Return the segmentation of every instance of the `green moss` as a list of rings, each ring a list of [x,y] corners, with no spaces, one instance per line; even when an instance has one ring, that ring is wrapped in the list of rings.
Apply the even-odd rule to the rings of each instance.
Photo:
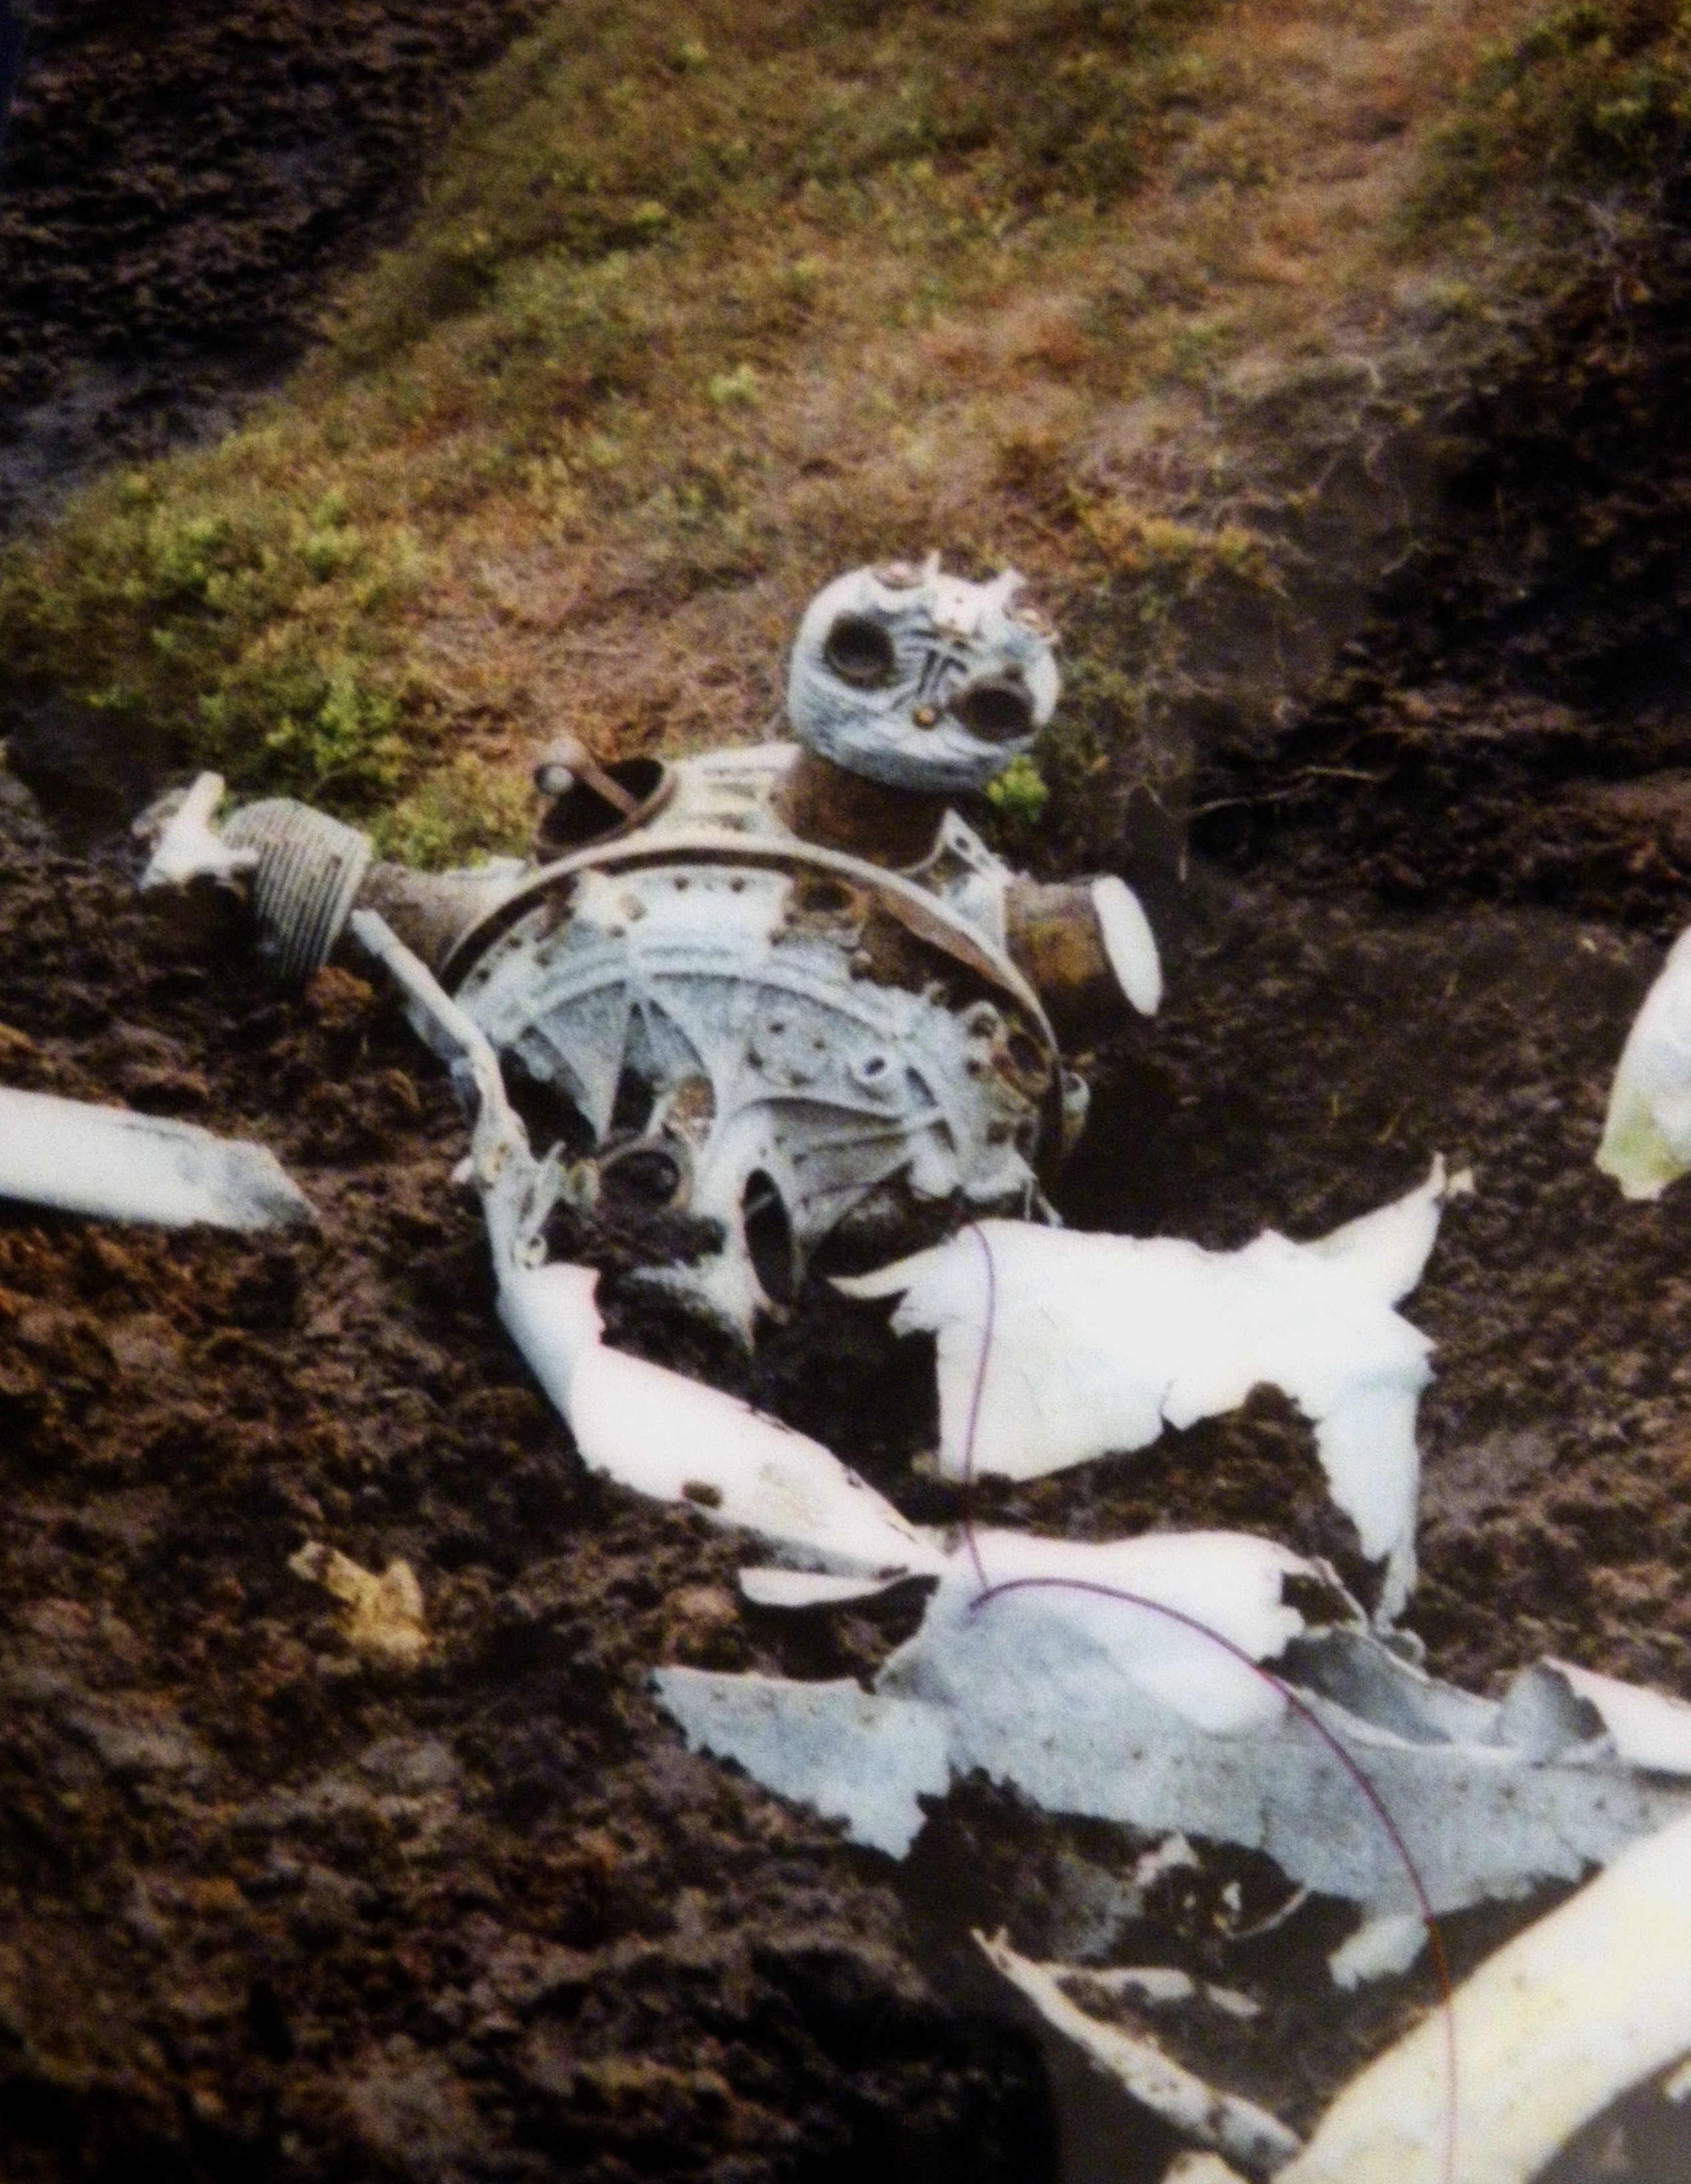
[[[379,821],[372,831],[380,854],[421,868],[443,869],[477,863],[491,855],[522,854],[533,833],[536,798],[527,778],[495,771],[461,753],[431,773]]]
[[[1410,209],[1420,222],[1434,225],[1476,210],[1510,191],[1551,189],[1576,193],[1647,187],[1683,162],[1691,139],[1691,8],[1682,0],[1559,0],[1514,37],[1487,49],[1431,148],[1427,173]]]
[[[1025,754],[1019,755],[986,786],[985,795],[1011,833],[1025,833],[1036,827],[1052,793],[1033,757]]]

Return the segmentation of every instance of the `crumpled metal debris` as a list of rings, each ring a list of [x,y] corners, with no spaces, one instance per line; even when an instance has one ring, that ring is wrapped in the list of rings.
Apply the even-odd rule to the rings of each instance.
[[[1616,1179],[1628,1199],[1654,1199],[1691,1166],[1691,931],[1677,939],[1629,1031],[1613,1084],[1596,1165]]]
[[[1365,1555],[1387,1561],[1381,1615],[1400,1613],[1413,1584],[1419,1464],[1414,1424],[1431,1344],[1391,1308],[1417,1282],[1437,1234],[1440,1208],[1453,1187],[1437,1159],[1425,1183],[1398,1201],[1306,1245],[1268,1231],[1240,1251],[1214,1253],[1184,1240],[1087,1234],[990,1220],[914,1256],[835,1285],[858,1299],[900,1295],[893,1329],[935,1334],[942,1475],[1030,1478],[1156,1440],[1166,1424],[1180,1428],[1236,1407],[1261,1383],[1281,1387],[1315,1424],[1317,1448],[1336,1503],[1356,1523]]]
[[[568,1424],[584,1465],[650,1498],[694,1507],[717,1523],[751,1531],[774,1548],[884,1582],[908,1574],[935,1574],[944,1563],[942,1548],[820,1445],[723,1392],[650,1362],[604,1347],[594,1295],[598,1275],[580,1265],[500,1268],[500,1314],[541,1384]]]
[[[502,1318],[545,1392],[570,1426],[585,1465],[650,1498],[691,1507],[716,1523],[747,1529],[780,1553],[879,1581],[914,1574],[938,1574],[945,1551],[820,1445],[731,1396],[657,1365],[605,1347],[594,1295],[598,1276],[588,1268],[545,1262],[540,1233],[565,1182],[558,1167],[533,1160],[523,1126],[506,1100],[497,1058],[486,1035],[372,911],[358,911],[354,924],[362,943],[401,983],[433,1045],[463,1072],[477,1107],[471,1167],[486,1208]]]
[[[1377,1638],[1352,1625],[1312,1626],[1282,1605],[1287,1630],[1276,1645],[1265,1622],[1240,1646],[1211,1639],[1214,1681],[1188,1676],[1209,1628],[1225,1642],[1240,1636],[1236,1591],[1236,1557],[1286,1552],[1236,1535],[1153,1535],[1100,1550],[1139,1564],[1130,1602],[1077,1590],[1079,1544],[984,1534],[977,1541],[990,1589],[959,1560],[940,1584],[921,1628],[885,1663],[872,1688],[667,1668],[655,1680],[661,1700],[695,1747],[736,1761],[765,1786],[843,1820],[852,1838],[901,1857],[926,1820],[922,1802],[977,1769],[1046,1810],[1114,1821],[1151,1834],[1175,1830],[1267,1853],[1292,1882],[1360,1903],[1370,1915],[1449,1911],[1552,1880],[1573,1880],[1691,1808],[1691,1745],[1655,1744],[1649,1767],[1630,1763],[1598,1704],[1549,1664],[1538,1664],[1500,1701],[1484,1700],[1428,1677]],[[1158,1635],[1152,1602],[1180,1608],[1157,1568],[1160,1554],[1180,1557],[1207,1600],[1205,1613]],[[1271,1680],[1247,1668],[1240,1653],[1275,1661]],[[1027,1585],[1026,1575],[1048,1556],[1051,1583]],[[1001,1566],[1023,1589],[991,1591]]]
[[[1335,1986],[1350,1992],[1376,1980],[1398,1975],[1409,1970],[1420,1957],[1427,1941],[1426,1924],[1418,1912],[1366,1916],[1346,1941],[1328,1956],[1329,1970]]]
[[[202,1223],[247,1233],[310,1224],[316,1218],[313,1207],[269,1150],[252,1142],[226,1139],[187,1123],[32,1092],[0,1087],[0,1197],[97,1217],[176,1227]]]
[[[1063,1062],[1058,1038],[1159,1004],[1161,962],[1143,908],[1119,876],[1048,888],[1013,872],[946,803],[958,788],[980,787],[1029,744],[1055,705],[1059,682],[1051,634],[1012,571],[987,585],[943,575],[935,561],[851,572],[813,601],[795,644],[788,694],[795,740],[662,764],[637,758],[600,767],[578,748],[550,751],[535,772],[551,804],[536,840],[537,861],[432,875],[376,861],[360,833],[288,799],[248,805],[213,831],[221,782],[204,776],[162,833],[143,884],[238,880],[249,892],[260,952],[280,978],[298,981],[326,961],[356,905],[379,911],[490,1037],[528,1115],[600,1192],[721,1224],[723,1245],[689,1265],[653,1270],[740,1329],[787,1310],[818,1252],[844,1251],[859,1264],[973,1214],[1042,1215],[1044,1185],[1085,1118],[1085,1086]]]
[[[977,1931],[973,1937],[993,1967],[1030,2000],[1047,2023],[1070,2040],[1133,2098],[1198,2144],[1218,2150],[1253,2175],[1275,2173],[1300,2148],[1296,2135],[1257,2103],[1212,2087],[1165,2053],[1156,2042],[1091,2017],[1064,1992],[1065,1967],[1037,1964],[1017,1953],[1002,1934],[990,1938]]]
[[[915,1575],[935,1584],[921,1625],[884,1665],[872,1688],[667,1668],[656,1679],[661,1699],[695,1746],[738,1761],[767,1786],[843,1819],[855,1839],[901,1857],[925,1821],[922,1802],[977,1769],[1048,1809],[1116,1821],[1152,1834],[1177,1830],[1268,1852],[1292,1882],[1357,1902],[1373,1917],[1450,1910],[1552,1878],[1572,1879],[1691,1806],[1691,1708],[1549,1663],[1528,1669],[1501,1701],[1484,1700],[1431,1679],[1370,1631],[1327,1569],[1272,1542],[1239,1535],[1161,1535],[1097,1543],[973,1529],[949,1546],[908,1522],[818,1445],[717,1393],[603,1348],[588,1271],[545,1263],[544,1224],[566,1181],[555,1160],[534,1161],[485,1034],[373,913],[360,912],[355,930],[408,993],[419,1028],[459,1073],[476,1106],[470,1169],[483,1196],[505,1321],[593,1462],[634,1487],[755,1532],[812,1571],[749,1572],[746,1590],[767,1605],[817,1606]],[[1420,1265],[1403,1232],[1428,1224],[1437,1170],[1422,1192],[1342,1233],[1330,1259],[1370,1267],[1375,1284],[1392,1290]]]

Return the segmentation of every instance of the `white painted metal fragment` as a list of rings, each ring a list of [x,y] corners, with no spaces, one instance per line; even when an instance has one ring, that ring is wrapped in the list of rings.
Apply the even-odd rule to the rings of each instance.
[[[1426,1943],[1426,1925],[1419,1913],[1402,1913],[1366,1919],[1328,1958],[1329,1967],[1335,1986],[1349,1992],[1373,1981],[1404,1973],[1416,1962]]]
[[[747,1568],[738,1572],[742,1595],[755,1606],[791,1610],[839,1606],[877,1596],[904,1581],[902,1574],[892,1577],[845,1575],[780,1568]]]
[[[187,789],[156,836],[152,855],[138,883],[143,893],[165,886],[184,886],[200,878],[229,884],[254,872],[260,859],[256,849],[232,847],[213,831],[210,823],[226,793],[223,777],[215,772],[202,772]]]
[[[1528,2184],[1575,2132],[1629,2088],[1691,2049],[1691,1815],[1628,1850],[1576,1896],[1493,1955],[1454,1994],[1449,2023],[1437,2011],[1350,2084],[1331,2107],[1305,2150],[1279,2174],[1279,2184]],[[1459,2078],[1453,2094],[1448,2066],[1453,2047]]]
[[[1153,933],[1136,894],[1118,877],[1109,876],[1095,880],[1091,893],[1106,954],[1122,993],[1138,1013],[1147,1017],[1156,1015],[1164,993],[1160,959]]]
[[[1664,1774],[1691,1775],[1691,1704],[1658,1691],[1553,1659],[1543,1665],[1564,1680],[1575,1696],[1594,1709],[1621,1758],[1631,1765]]]
[[[0,1087],[0,1196],[91,1217],[176,1227],[200,1223],[248,1232],[310,1223],[316,1217],[309,1201],[268,1150],[251,1142],[223,1139],[193,1124],[41,1094]]]
[[[1214,1736],[1236,1736],[1278,1724],[1286,1705],[1278,1685],[1252,1664],[1276,1656],[1306,1628],[1303,1617],[1283,1601],[1286,1580],[1324,1580],[1323,1568],[1272,1542],[1232,1532],[1156,1534],[1107,1541],[1069,1540],[991,1529],[974,1531],[951,1556],[917,1634],[885,1663],[879,1687],[960,1707],[994,1687],[1050,1724],[1072,1708],[1107,1709],[1113,1686],[1130,1705],[1136,1695]]]
[[[1398,1303],[1418,1285],[1437,1236],[1443,1208],[1450,1198],[1472,1195],[1475,1186],[1471,1170],[1464,1167],[1451,1176],[1442,1155],[1436,1155],[1423,1183],[1396,1201],[1356,1217],[1302,1248],[1339,1266],[1370,1295],[1388,1306]]]
[[[652,1681],[661,1702],[680,1722],[692,1746],[736,1761],[762,1786],[845,1824],[851,1840],[902,1858],[926,1821],[921,1798],[944,1797],[952,1777],[943,1713],[924,1703],[863,1691],[854,1680],[801,1683],[758,1674],[717,1675],[680,1667],[658,1670]]]
[[[1043,1967],[1071,1989],[1076,1987],[1108,1999],[1128,1996],[1154,2008],[1201,2001],[1237,2020],[1247,2021],[1261,2014],[1261,2005],[1242,1992],[1197,1981],[1179,1968],[1156,1966],[1108,1967],[1048,1964]]]
[[[856,1839],[901,1857],[924,1823],[919,1798],[946,1783],[979,1772],[1049,1810],[1114,1821],[1152,1835],[1173,1830],[1265,1852],[1294,1885],[1359,1903],[1370,1915],[1441,1914],[1554,1879],[1574,1880],[1691,1809],[1691,1785],[1624,1763],[1604,1736],[1519,1742],[1514,1709],[1435,1683],[1361,1631],[1335,1629],[1297,1637],[1270,1677],[1212,1641],[1226,1676],[1194,1677],[1172,1641],[1204,1642],[1191,1625],[1154,1637],[1151,1586],[1140,1574],[1136,1609],[1066,1585],[978,1596],[957,1564],[936,1589],[921,1627],[885,1664],[873,1691],[667,1668],[656,1680],[662,1702],[696,1747],[738,1761],[767,1786],[813,1804],[812,1775]],[[1229,1630],[1247,1636],[1253,1610],[1242,1603]],[[1197,1596],[1169,1584],[1162,1594],[1167,1607]],[[981,1543],[990,1572],[1000,1567],[991,1535]],[[1180,1551],[1183,1542],[1158,1535],[1144,1546]],[[1103,1619],[1113,1604],[1122,1628],[1112,1634]]]
[[[1691,930],[1677,939],[1628,1034],[1614,1080],[1596,1163],[1630,1199],[1655,1199],[1691,1165]]]
[[[359,911],[350,920],[357,939],[400,982],[431,1044],[458,1067],[477,1102],[471,1163],[487,1217],[501,1318],[545,1393],[571,1428],[585,1465],[650,1498],[695,1507],[713,1522],[751,1529],[779,1552],[829,1569],[877,1578],[940,1570],[945,1551],[935,1537],[912,1524],[820,1444],[756,1412],[740,1401],[656,1364],[604,1347],[593,1269],[542,1260],[541,1229],[558,1180],[533,1158],[522,1123],[510,1106],[492,1043],[376,913]]]
[[[891,1323],[896,1331],[936,1334],[942,1474],[1030,1478],[1157,1440],[1165,1423],[1180,1429],[1237,1407],[1258,1384],[1279,1386],[1310,1417],[1334,1501],[1355,1523],[1365,1556],[1388,1561],[1382,1616],[1399,1612],[1413,1584],[1415,1512],[1419,1478],[1415,1411],[1429,1375],[1430,1342],[1391,1308],[1420,1276],[1449,1185],[1440,1162],[1424,1184],[1396,1202],[1307,1245],[1269,1231],[1238,1251],[1214,1253],[1183,1240],[1118,1238],[1004,1221],[985,1221],[935,1247],[837,1287],[858,1298],[902,1295]]]
[[[604,1347],[594,1294],[598,1275],[586,1268],[560,1264],[529,1268],[509,1261],[498,1264],[500,1315],[548,1396],[568,1423],[586,1466],[651,1499],[694,1506],[715,1523],[746,1529],[780,1551],[838,1571],[879,1578],[940,1570],[945,1556],[938,1540],[913,1525],[822,1445],[751,1409],[744,1401],[653,1363]]]
[[[1029,1999],[1048,2024],[1074,2042],[1096,2066],[1117,2081],[1129,2095],[1192,2139],[1258,2174],[1277,2170],[1299,2148],[1298,2137],[1268,2112],[1247,2100],[1213,2088],[1167,2055],[1153,2041],[1094,2019],[1069,1999],[1058,1982],[1058,1969],[1030,1962],[1010,1947],[1002,1933],[991,1939],[977,1930],[973,1937],[994,1967]]]

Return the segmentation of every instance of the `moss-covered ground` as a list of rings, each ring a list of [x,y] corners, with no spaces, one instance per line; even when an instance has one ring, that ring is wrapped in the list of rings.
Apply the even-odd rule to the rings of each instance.
[[[1037,779],[1013,784],[1005,822],[1023,837],[1053,822],[1106,846],[1125,776],[1157,768],[1143,713],[1174,607],[1215,584],[1274,587],[1284,574],[1206,417],[1289,360],[1372,356],[1409,297],[1424,323],[1492,320],[1555,192],[1616,204],[1676,152],[1691,69],[1680,9],[1586,0],[1549,9],[1328,0],[572,0],[495,68],[440,156],[408,235],[333,297],[319,349],[244,425],[212,444],[100,480],[0,572],[0,638],[15,690],[54,689],[251,789],[287,789],[370,821],[398,853],[438,862],[521,837],[524,754],[559,727],[616,751],[756,736],[778,715],[784,641],[809,589],[852,561],[936,547],[968,567],[1014,560],[1055,605],[1072,646],[1067,724]]]

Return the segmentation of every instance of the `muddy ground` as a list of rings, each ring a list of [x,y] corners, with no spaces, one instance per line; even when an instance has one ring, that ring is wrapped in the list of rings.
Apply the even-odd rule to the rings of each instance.
[[[1169,2142],[1042,2040],[980,1969],[968,1930],[1002,1925],[1024,1951],[1186,1964],[1253,1993],[1264,2014],[1226,2039],[1196,2020],[1162,2028],[1190,2060],[1305,2126],[1348,2071],[1432,1999],[1425,1969],[1341,2007],[1323,1965],[1346,1914],[1319,1903],[1254,1940],[1241,1933],[1280,1900],[1273,1873],[1214,1858],[1132,1909],[1117,1885],[1138,1847],[1114,1830],[1040,1820],[978,1785],[947,1801],[901,1869],[684,1748],[647,1689],[661,1661],[829,1674],[871,1666],[912,1611],[782,1624],[737,1603],[733,1546],[700,1522],[589,1482],[497,1326],[478,1217],[449,1182],[464,1135],[447,1086],[385,999],[347,965],[295,998],[267,992],[237,936],[181,935],[135,901],[130,848],[81,819],[75,855],[9,788],[0,798],[0,1080],[180,1115],[272,1145],[322,1213],[301,1241],[157,1235],[13,1212],[0,1223],[0,2177],[47,2180],[661,2179],[1151,2183]],[[1629,1207],[1590,1166],[1610,1071],[1691,873],[1691,744],[1677,712],[1691,472],[1682,400],[1686,272],[1667,220],[1649,264],[1603,268],[1482,423],[1489,453],[1298,734],[1270,750],[1207,753],[1205,854],[1182,905],[1163,1017],[1097,1058],[1095,1119],[1060,1194],[1075,1223],[1238,1243],[1267,1223],[1306,1236],[1407,1186],[1436,1149],[1475,1167],[1409,1311],[1440,1344],[1424,1417],[1423,1577],[1409,1615],[1439,1671],[1490,1690],[1543,1651],[1691,1695],[1691,1365],[1684,1362],[1691,1268],[1682,1201]],[[301,337],[322,270],[378,232],[458,72],[525,12],[495,1],[153,9],[43,0],[0,194],[0,526],[91,457],[206,424]],[[933,1429],[924,1361],[867,1312],[813,1298],[750,1368],[614,1279],[623,1256],[605,1239],[617,1338],[734,1385],[828,1440],[922,1516],[957,1511],[908,1467]],[[1080,1535],[1206,1522],[1260,1529],[1349,1560],[1296,1417],[1261,1398],[1244,1413],[1077,1475],[982,1500],[982,1510]],[[372,1664],[288,1559],[309,1540],[418,1574],[432,1643],[415,1669]],[[1555,2184],[1666,2184],[1691,2170],[1684,2117],[1648,2089],[1559,2164]],[[1537,1907],[1449,1921],[1459,1971]]]
[[[684,1747],[646,1688],[664,1660],[825,1674],[867,1666],[908,1626],[909,1607],[791,1629],[735,1604],[733,1546],[700,1523],[589,1481],[497,1326],[478,1217],[449,1181],[464,1137],[449,1091],[382,994],[338,967],[297,999],[267,993],[237,941],[176,933],[134,899],[126,850],[65,857],[16,806],[0,850],[0,1032],[7,1081],[187,1117],[271,1144],[321,1209],[321,1232],[299,1242],[148,1234],[14,1212],[0,1232],[0,1416],[8,1475],[0,1646],[0,2137],[8,2177],[851,2177],[1156,2178],[1169,2143],[1038,2042],[972,1962],[969,1925],[1005,1926],[1020,1947],[1202,1967],[1266,2005],[1245,2031],[1168,2027],[1182,2052],[1304,2126],[1349,2068],[1431,1999],[1425,1972],[1338,2007],[1321,1962],[1347,1916],[1317,1903],[1264,1939],[1228,1938],[1279,1900],[1275,1875],[1220,1858],[1134,1914],[1111,1894],[1136,1846],[1113,1830],[1036,1820],[984,1787],[955,1795],[900,1869]],[[1475,1166],[1478,1195],[1454,1206],[1412,1316],[1438,1339],[1438,1379],[1424,1404],[1424,1575],[1410,1616],[1438,1670],[1487,1689],[1543,1650],[1691,1694],[1691,1607],[1684,1597],[1691,1386],[1682,1334],[1691,1279],[1680,1204],[1628,1207],[1590,1166],[1610,1067],[1659,951],[1649,939],[1533,907],[1398,913],[1200,875],[1164,1017],[1101,1061],[1098,1110],[1062,1195],[1074,1221],[1239,1242],[1267,1222],[1308,1235],[1406,1186],[1436,1148]],[[893,1345],[873,1311],[818,1303],[751,1370],[611,1282],[618,1337],[750,1390],[930,1517],[948,1506],[907,1468],[933,1427],[924,1360]],[[1298,1420],[1262,1398],[1244,1414],[986,1506],[1065,1533],[1215,1522],[1346,1553]],[[378,1569],[403,1557],[421,1579],[432,1645],[416,1669],[380,1667],[350,1649],[329,1597],[287,1567],[309,1539]],[[1565,2176],[1668,2176],[1649,2149],[1672,2111],[1649,2096],[1620,2169],[1610,2137]],[[1518,1907],[1448,1922],[1459,1970],[1525,1915]]]
[[[215,430],[308,339],[325,276],[377,242],[434,153],[467,78],[534,17],[533,0],[36,0],[15,106],[0,164],[0,533],[53,505],[87,468]]]

